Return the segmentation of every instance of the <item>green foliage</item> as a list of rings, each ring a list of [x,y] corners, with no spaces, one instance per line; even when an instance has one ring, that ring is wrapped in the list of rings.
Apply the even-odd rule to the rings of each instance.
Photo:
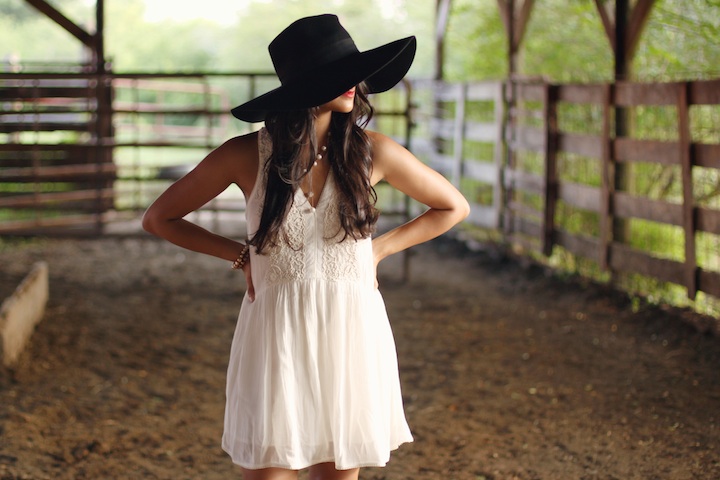
[[[541,78],[556,82],[600,82],[613,80],[613,57],[610,44],[593,1],[536,0],[521,47],[518,69],[521,75],[532,78]],[[710,78],[720,75],[720,2],[709,0],[658,0],[652,10],[640,40],[633,65],[633,76],[641,81]],[[496,0],[454,0],[446,38],[445,67],[446,78],[450,81],[505,78],[507,74],[507,43],[505,30],[499,15]]]
[[[521,53],[520,70],[524,76],[545,78],[555,82],[607,81],[612,78],[613,67],[611,50],[594,3],[590,1],[543,0],[536,2],[525,35]]]
[[[138,71],[169,72],[210,71],[273,71],[266,45],[280,30],[299,17],[326,12],[337,13],[362,51],[407,35],[416,35],[419,41],[417,58],[412,71],[414,76],[428,76],[432,70],[434,46],[432,40],[435,1],[431,0],[395,0],[370,0],[363,2],[336,0],[330,5],[323,0],[279,0],[275,1],[251,0],[233,23],[221,24],[200,18],[184,21],[148,21],[146,17],[145,0],[106,0],[105,41],[106,56],[118,72]],[[0,55],[16,57],[20,62],[52,62],[79,63],[87,61],[87,52],[80,42],[22,0],[5,0],[0,5]],[[81,0],[59,0],[51,3],[65,15],[90,32],[94,32],[94,3]]]
[[[633,66],[635,77],[644,80],[657,80],[668,81],[682,79],[696,79],[717,77],[720,73],[720,2],[713,0],[658,0],[651,13],[636,54],[636,59]]]
[[[409,35],[416,35],[418,39],[418,55],[411,71],[416,76],[428,75],[431,70],[433,58],[432,30],[435,1],[429,0],[403,0],[392,2],[385,0],[371,0],[364,2],[335,0],[329,8],[327,0],[275,0],[275,1],[252,1],[238,19],[238,28],[233,29],[230,33],[232,41],[225,43],[223,48],[231,49],[224,56],[228,61],[227,69],[236,70],[271,70],[272,66],[267,51],[267,46],[274,36],[293,21],[301,17],[323,13],[337,13],[345,27],[349,32],[360,50],[366,50],[387,42]]]
[[[483,79],[500,79],[507,76],[507,48],[504,29],[495,0],[454,0],[448,25],[445,43],[445,78],[451,81],[459,81]]]
[[[0,55],[5,61],[24,62],[80,63],[86,60],[83,49],[76,39],[45,16],[40,13],[23,0],[5,0],[0,6]],[[83,3],[78,0],[68,0],[61,10],[64,14],[80,24],[82,20],[87,20],[88,9],[83,7]],[[71,16],[70,11],[76,14]]]

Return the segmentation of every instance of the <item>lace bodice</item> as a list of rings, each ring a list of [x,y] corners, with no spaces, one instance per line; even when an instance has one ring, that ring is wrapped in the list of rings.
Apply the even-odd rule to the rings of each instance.
[[[281,232],[278,245],[264,255],[258,255],[252,250],[252,264],[253,280],[257,292],[264,287],[288,283],[315,280],[353,282],[374,285],[372,267],[372,245],[369,238],[355,240],[351,237],[345,238],[340,223],[336,197],[338,189],[330,172],[315,209],[309,204],[299,188],[295,193]],[[255,188],[250,196],[246,214],[249,233],[257,230],[265,194],[266,180],[265,164],[271,152],[272,145],[266,130],[262,129],[258,135],[260,166]]]

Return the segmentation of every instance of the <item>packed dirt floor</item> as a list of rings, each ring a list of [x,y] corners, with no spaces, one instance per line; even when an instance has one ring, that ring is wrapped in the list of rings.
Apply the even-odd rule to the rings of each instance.
[[[544,269],[488,253],[470,252],[451,241],[437,241],[413,250],[410,282],[400,283],[400,256],[381,266],[380,282],[397,343],[406,413],[416,441],[395,451],[387,467],[363,469],[362,480],[485,479],[720,479],[720,339],[689,325],[704,320],[687,311],[632,304],[622,295],[577,279],[552,277]],[[222,261],[183,251],[167,243],[143,238],[113,238],[98,240],[38,240],[0,243],[0,293],[4,299],[37,260],[49,262],[51,296],[45,316],[14,369],[0,369],[0,480],[23,479],[241,479],[241,475],[220,448],[226,363],[245,280]]]

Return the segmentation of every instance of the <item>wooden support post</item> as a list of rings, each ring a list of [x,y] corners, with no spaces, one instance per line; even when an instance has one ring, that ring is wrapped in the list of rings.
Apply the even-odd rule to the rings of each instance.
[[[457,87],[457,96],[455,100],[455,112],[453,134],[453,164],[450,179],[454,186],[459,189],[463,171],[463,165],[464,147],[463,142],[465,135],[465,112],[467,93],[467,84],[463,83]]]
[[[614,31],[615,37],[614,44],[615,48],[614,53],[615,62],[614,67],[614,77],[616,83],[628,80],[631,60],[627,55],[627,25],[630,5],[628,0],[616,0],[615,11],[615,27]],[[631,164],[614,163],[613,184],[612,188],[614,192],[619,191],[630,192],[632,177]],[[615,139],[629,136],[628,109],[615,106]],[[629,235],[630,223],[622,218],[613,217],[612,237],[614,242],[625,243]]]
[[[434,80],[440,80],[444,79],[444,43],[450,14],[451,0],[437,0],[436,9],[435,42],[435,67]]]
[[[545,182],[544,189],[545,197],[544,205],[542,251],[544,255],[550,256],[553,250],[555,234],[555,213],[557,205],[558,191],[557,164],[557,134],[558,130],[557,119],[557,86],[545,84],[544,89],[544,104],[543,108],[545,133]]]
[[[497,229],[503,228],[503,219],[505,207],[503,200],[505,198],[504,167],[504,159],[505,117],[505,85],[502,83],[498,83],[494,101],[494,121],[497,128],[493,154],[496,171],[495,187],[493,193],[493,202],[495,219],[493,227]]]
[[[681,163],[681,174],[683,190],[683,223],[685,243],[685,281],[688,297],[694,299],[697,293],[697,267],[695,237],[696,225],[693,189],[692,167],[694,163],[692,157],[692,141],[690,129],[689,110],[689,83],[678,84],[677,99],[678,131],[679,135],[678,144]]]
[[[614,176],[615,155],[611,135],[611,124],[612,106],[614,102],[614,85],[608,84],[604,86],[603,99],[603,113],[601,170],[602,174],[600,214],[600,228],[599,263],[603,270],[608,270],[610,263],[610,249],[612,242],[612,226],[614,222],[612,205],[614,190],[614,184],[612,180]]]

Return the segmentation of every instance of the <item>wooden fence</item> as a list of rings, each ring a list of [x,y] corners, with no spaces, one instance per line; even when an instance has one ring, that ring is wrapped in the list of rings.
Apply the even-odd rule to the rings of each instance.
[[[18,73],[14,74],[0,74],[0,136],[3,140],[0,145],[0,232],[19,231],[41,231],[48,228],[72,227],[82,225],[99,232],[102,226],[102,217],[113,205],[113,182],[116,172],[111,152],[103,142],[113,136],[111,113],[111,89],[109,83],[100,77],[82,74],[60,74],[44,73],[40,75]]]
[[[390,132],[460,188],[472,202],[470,224],[487,229],[514,246],[551,258],[560,252],[587,259],[608,275],[638,275],[684,287],[691,299],[699,292],[720,298],[720,80],[675,83],[570,85],[520,82],[489,82],[454,84],[431,81],[412,81],[398,90],[399,106],[381,104],[380,126],[398,119],[398,132]],[[230,78],[220,76],[217,89],[203,76],[105,75],[3,74],[0,78],[0,133],[6,141],[0,146],[0,233],[41,233],[60,226],[89,225],[97,234],[117,210],[141,211],[156,192],[176,176],[177,149],[169,164],[149,164],[143,156],[169,148],[209,150],[226,135],[227,105],[242,100],[225,96]],[[245,87],[231,86],[229,91],[243,91],[245,96],[254,96],[257,79],[266,74],[235,74]],[[178,102],[152,100],[151,89],[182,96]],[[182,80],[196,81],[193,87],[167,83]],[[408,127],[408,111],[412,112],[413,128]],[[187,157],[199,159],[194,150]]]
[[[231,135],[228,111],[231,105],[226,92],[231,91],[239,95],[252,96],[261,82],[275,80],[271,74],[129,74],[63,73],[50,71],[34,73],[0,73],[0,231],[1,235],[95,235],[107,233],[106,226],[116,220],[135,217],[173,180],[186,171],[214,146]],[[221,202],[213,202],[207,209],[221,209]],[[214,86],[222,82],[232,84],[233,88]]]
[[[418,120],[426,125],[424,140],[415,139],[431,164],[449,176],[471,200],[476,211],[470,221],[477,226],[497,229],[508,242],[549,257],[560,248],[576,256],[591,260],[609,274],[636,274],[685,287],[691,299],[700,291],[720,298],[720,80],[679,83],[571,85],[514,82],[505,84],[418,85],[435,92],[433,111]],[[478,101],[492,104],[479,110],[494,112],[494,125],[466,119]],[[463,153],[478,142],[486,144],[485,152],[494,152],[481,161]],[[663,188],[649,188],[648,176],[662,180]],[[661,241],[642,240],[647,235],[658,237]]]

